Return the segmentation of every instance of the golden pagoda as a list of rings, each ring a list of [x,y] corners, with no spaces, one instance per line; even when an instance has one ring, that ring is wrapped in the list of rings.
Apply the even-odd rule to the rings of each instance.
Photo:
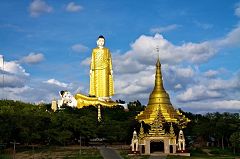
[[[174,108],[170,101],[169,95],[165,90],[163,84],[161,69],[161,66],[159,58],[158,59],[156,65],[155,85],[153,90],[151,94],[150,95],[148,104],[145,110],[141,112],[136,116],[137,120],[142,121],[143,121],[147,124],[152,124],[159,114],[161,114],[161,118],[162,122],[172,123],[176,123],[180,128],[184,128],[190,120],[187,118],[180,112]]]

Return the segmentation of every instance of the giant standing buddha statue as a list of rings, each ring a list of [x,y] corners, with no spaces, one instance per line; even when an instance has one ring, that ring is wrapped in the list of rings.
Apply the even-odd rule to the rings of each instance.
[[[94,105],[95,106],[99,105],[111,107],[119,104],[111,100],[111,98],[114,94],[113,72],[112,65],[111,53],[110,53],[109,49],[104,47],[105,42],[105,38],[102,35],[98,37],[97,42],[97,47],[93,49],[90,67],[90,84],[89,95],[87,96],[80,93],[76,94],[75,97],[77,101],[77,106],[78,108],[82,108],[84,106]]]
[[[103,101],[107,100],[114,94],[113,79],[113,74],[112,63],[111,54],[109,50],[109,49],[104,47],[105,42],[105,38],[103,36],[99,36],[97,42],[97,48],[93,49],[90,70],[90,88],[89,95],[91,96],[98,97],[99,100],[103,100]]]

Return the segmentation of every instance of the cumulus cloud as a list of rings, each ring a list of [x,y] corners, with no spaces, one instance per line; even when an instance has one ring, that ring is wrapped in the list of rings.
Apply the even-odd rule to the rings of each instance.
[[[235,11],[235,15],[239,17],[240,17],[240,4],[239,2],[236,6]]]
[[[139,93],[149,91],[149,85],[150,87],[152,86],[153,88],[155,74],[154,73],[155,71],[153,67],[147,67],[146,69],[134,74],[128,73],[130,74],[116,74],[115,79],[115,86],[116,94],[119,94],[130,95]]]
[[[238,26],[231,31],[224,37],[216,40],[214,42],[213,40],[213,45],[216,47],[222,48],[227,47],[231,47],[235,46],[239,47],[240,39],[240,26]]]
[[[213,78],[204,78],[205,74],[205,72],[201,78],[200,76],[198,83],[192,85],[185,90],[179,94],[177,96],[178,101],[182,102],[197,101],[204,101],[211,99],[223,97],[226,98],[234,98],[234,94],[240,89],[240,77],[238,74],[229,79]]]
[[[61,82],[55,82],[58,80],[52,80],[42,81],[38,79],[34,79],[32,78],[30,82],[23,87],[19,88],[5,88],[5,97],[7,97],[7,99],[19,100],[27,102],[38,103],[40,102],[49,103],[54,99],[58,100],[59,99],[60,99],[59,91],[63,90],[67,90],[74,94],[78,89],[79,91],[79,84],[75,83],[71,83],[69,84]],[[81,91],[84,91],[84,89],[82,86]],[[66,87],[61,87],[63,86],[68,86]]]
[[[32,90],[34,88],[32,88],[28,86],[25,86],[21,87],[5,87],[4,90],[4,95],[3,93],[4,97],[2,98],[7,99],[9,99],[23,101],[30,101],[27,99],[31,99],[28,97],[33,97],[33,95],[29,95],[28,92]],[[3,89],[2,87],[1,89]]]
[[[216,111],[220,112],[224,112],[226,111],[231,112],[235,112],[239,110],[240,108],[240,100],[223,100],[219,99],[215,101],[204,101],[190,102],[186,103],[181,107],[184,109],[188,109],[192,111],[193,112],[197,113],[201,113],[216,112]]]
[[[84,8],[80,5],[75,4],[77,3],[71,2],[66,6],[66,11],[71,12],[77,12],[83,9]]]
[[[76,44],[72,46],[71,49],[75,52],[86,52],[90,49],[88,47],[82,44]]]
[[[225,80],[223,79],[213,79],[208,81],[209,89],[216,90],[227,90],[236,89],[240,89],[240,77],[239,75],[235,75],[237,76],[234,76],[230,79]]]
[[[166,88],[170,89],[168,90],[179,91],[186,88],[187,86],[192,84],[195,83],[196,69],[195,69],[190,66],[182,67],[184,66],[176,65],[170,65],[165,64],[162,68],[163,80],[164,78]]]
[[[149,36],[143,35],[141,36],[131,45],[132,49],[125,54],[124,57],[127,58],[131,58],[132,61],[137,60],[141,63],[150,64],[154,63],[154,59],[156,59],[157,55],[156,48],[160,49],[159,50],[159,54],[162,62],[165,63],[173,64],[180,63],[184,61],[191,63],[201,63],[206,61],[216,54],[217,50],[210,42],[206,41],[207,42],[197,43],[185,43],[179,46],[173,44],[166,39],[160,34],[156,34],[155,36]]]
[[[21,59],[21,62],[29,64],[33,64],[41,62],[43,59],[44,61],[44,55],[41,53],[32,53],[34,52],[30,53],[30,54],[26,56]]]
[[[47,4],[44,0],[33,0],[29,7],[30,15],[33,17],[37,17],[42,14],[44,13],[48,13],[52,12],[53,8]]]
[[[181,27],[181,25],[173,24],[171,25],[161,27],[151,28],[150,31],[152,33],[159,33],[168,32],[176,29],[180,27]]]
[[[0,56],[0,68],[1,75],[4,75],[4,79],[2,76],[0,79],[0,85],[2,88],[4,83],[4,87],[23,87],[28,79],[28,78],[30,74],[26,72],[26,70],[16,61],[4,61],[4,65],[3,62],[3,56]]]
[[[198,85],[200,86],[194,86],[189,88],[184,92],[178,95],[177,97],[178,101],[183,102],[198,101],[205,100],[211,98],[218,98],[223,96],[220,92],[212,90],[209,90],[206,86],[202,85]]]
[[[49,80],[42,82],[44,83],[51,84],[49,85],[54,85],[65,88],[69,87],[69,84],[64,83],[59,81],[55,79],[49,79]]]

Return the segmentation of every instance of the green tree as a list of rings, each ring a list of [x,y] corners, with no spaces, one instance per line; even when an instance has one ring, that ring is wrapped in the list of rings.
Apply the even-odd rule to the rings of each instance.
[[[233,148],[234,154],[236,153],[236,148],[240,148],[240,132],[237,132],[233,133],[230,137],[230,139],[229,139],[232,144]]]

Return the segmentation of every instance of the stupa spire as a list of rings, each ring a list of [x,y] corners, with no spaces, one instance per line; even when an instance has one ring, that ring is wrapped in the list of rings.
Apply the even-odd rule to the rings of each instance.
[[[155,93],[160,92],[158,91],[162,92],[160,91],[165,91],[164,89],[162,77],[161,66],[159,55],[157,61],[156,65],[156,69],[155,80],[155,84],[152,94]]]
[[[162,73],[161,71],[161,67],[160,58],[158,57],[156,64],[155,84],[154,88],[152,92],[149,97],[149,101],[147,106],[145,110],[141,112],[140,113],[136,118],[140,121],[144,121],[147,124],[152,124],[158,115],[161,114],[162,118],[161,116],[162,123],[166,122],[171,123],[177,123],[179,126],[180,124],[185,125],[191,120],[188,119],[176,110],[172,105],[170,101],[169,95],[166,91],[164,87]]]

